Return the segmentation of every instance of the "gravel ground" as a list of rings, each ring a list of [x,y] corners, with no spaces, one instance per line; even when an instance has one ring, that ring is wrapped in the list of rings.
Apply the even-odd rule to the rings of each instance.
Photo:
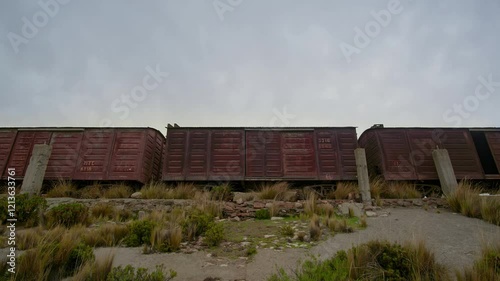
[[[302,249],[289,249],[281,252],[267,249],[259,249],[257,254],[249,261],[242,259],[232,260],[214,257],[204,252],[199,252],[191,254],[160,254],[142,255],[142,248],[103,248],[95,250],[98,257],[111,252],[115,252],[114,266],[131,264],[152,269],[158,264],[164,264],[167,269],[174,269],[178,274],[174,280],[190,280],[203,281],[206,277],[221,278],[218,280],[236,280],[259,281],[265,280],[268,276],[276,271],[276,267],[283,267],[289,271],[295,269],[299,261],[307,258],[309,254],[318,255],[322,258],[328,258],[339,250],[347,249],[354,245],[376,239],[381,239],[400,242],[415,240],[424,240],[427,246],[435,254],[437,261],[443,264],[452,271],[461,269],[470,265],[480,255],[482,244],[500,241],[500,227],[485,222],[477,219],[473,219],[441,209],[439,214],[434,210],[426,211],[420,208],[391,208],[377,211],[378,217],[368,218],[368,228],[349,234],[338,234],[308,250]]]

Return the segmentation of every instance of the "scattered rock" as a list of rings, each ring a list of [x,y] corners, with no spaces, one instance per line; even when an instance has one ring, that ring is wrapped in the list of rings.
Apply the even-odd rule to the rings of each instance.
[[[265,204],[261,202],[254,202],[253,207],[255,209],[261,209],[265,207]]]
[[[236,216],[231,219],[233,221],[237,221],[237,222],[241,221],[240,217]]]
[[[294,202],[296,202],[298,199],[298,193],[297,191],[289,190],[291,191],[286,191],[283,196],[283,201]]]
[[[282,220],[285,218],[281,217],[271,217],[272,222],[273,221],[278,220]]]
[[[130,197],[134,199],[141,199],[142,197],[142,193],[140,192],[137,192],[133,193]]]
[[[264,235],[264,238],[271,238],[277,236],[275,235]]]
[[[244,200],[242,198],[238,198],[236,201],[236,203],[240,205],[243,204]]]
[[[303,208],[303,204],[299,202],[295,202],[294,207],[298,209]]]
[[[269,209],[271,209],[273,207],[273,203],[269,202],[265,204],[265,207]]]
[[[356,217],[360,217],[363,213],[362,211],[363,207],[363,204],[361,203],[343,203],[339,205],[339,209],[342,214],[345,215],[349,215],[349,209],[351,209]]]
[[[311,240],[309,235],[305,235],[303,239],[305,242],[310,242]]]
[[[366,211],[366,216],[369,217],[376,217],[377,215],[378,214],[372,211]]]
[[[233,200],[234,202],[238,202],[239,199],[241,199],[241,202],[253,201],[254,200],[256,196],[255,193],[251,192],[251,193],[238,192],[234,192],[233,195]],[[240,204],[242,203],[237,203]]]

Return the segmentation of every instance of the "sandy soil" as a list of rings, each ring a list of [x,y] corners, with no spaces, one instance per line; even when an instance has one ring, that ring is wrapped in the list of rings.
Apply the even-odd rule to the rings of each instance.
[[[289,271],[295,269],[299,261],[307,258],[309,254],[318,255],[322,258],[330,257],[339,250],[349,248],[353,245],[376,239],[383,239],[400,242],[416,239],[425,241],[427,246],[435,253],[437,261],[443,264],[453,271],[464,267],[471,266],[474,260],[479,256],[482,245],[496,241],[500,241],[500,227],[485,222],[477,219],[473,219],[441,209],[439,214],[434,210],[425,211],[419,208],[394,208],[378,211],[379,215],[386,213],[387,216],[368,218],[368,228],[349,234],[337,234],[309,250],[301,249],[288,249],[281,252],[268,249],[259,249],[257,254],[251,260],[239,259],[232,259],[214,257],[205,252],[198,252],[191,254],[156,254],[146,255],[142,254],[142,248],[105,248],[95,249],[98,257],[111,252],[115,253],[114,266],[131,264],[137,266],[153,269],[157,264],[164,264],[167,269],[174,269],[178,274],[174,280],[192,280],[201,281],[208,277],[221,278],[218,280],[237,280],[258,281],[265,280],[271,274],[275,272],[277,267],[283,267]]]

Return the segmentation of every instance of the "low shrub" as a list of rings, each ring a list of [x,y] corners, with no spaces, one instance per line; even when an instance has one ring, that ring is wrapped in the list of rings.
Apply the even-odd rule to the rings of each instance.
[[[124,242],[127,247],[137,247],[145,244],[150,246],[151,242],[151,238],[152,232],[155,226],[154,222],[147,220],[138,220],[132,222],[129,226],[128,235],[125,237]]]
[[[46,215],[47,219],[47,224],[49,227],[53,227],[57,225],[61,225],[69,228],[70,227],[79,224],[87,225],[90,223],[89,218],[89,212],[88,208],[84,205],[80,203],[68,203],[64,204],[61,204],[49,210]]]
[[[256,211],[255,215],[255,219],[260,220],[266,220],[271,218],[271,215],[268,209],[260,209]]]
[[[194,211],[187,215],[186,219],[182,222],[182,226],[183,232],[188,240],[190,241],[195,239],[199,236],[205,233],[210,225],[211,221],[213,223],[214,217],[208,214],[202,212],[198,210],[194,210]]]
[[[15,207],[14,218],[18,219],[15,223],[29,227],[35,226],[39,224],[43,213],[47,207],[47,202],[43,197],[26,194],[20,194],[15,197]],[[7,218],[11,218],[8,209],[8,198],[6,197],[1,198],[0,215],[0,219],[4,224]]]
[[[68,258],[65,265],[65,268],[67,275],[71,275],[76,272],[76,270],[83,266],[86,263],[94,260],[95,257],[93,251],[93,247],[80,243],[71,250]]]
[[[220,244],[224,239],[225,237],[225,233],[223,224],[219,223],[211,223],[205,232],[204,241],[208,246],[216,246]]]
[[[120,266],[113,268],[107,277],[106,281],[139,281],[137,280],[146,281],[167,281],[171,280],[176,277],[177,273],[171,269],[168,274],[165,271],[163,266],[157,266],[154,272],[148,273],[148,270],[145,268],[137,268],[137,269],[130,265],[128,265],[124,268]]]
[[[225,183],[220,185],[216,186],[211,189],[211,198],[212,200],[223,201],[228,201],[232,200],[232,189],[230,184],[229,183]]]
[[[354,280],[446,280],[450,280],[444,267],[437,263],[434,258],[433,254],[428,251],[422,243],[400,245],[382,241],[372,241],[352,248],[346,252],[340,250],[334,257],[324,261],[320,261],[315,258],[307,261],[297,270],[293,276],[288,275],[283,269],[279,269],[277,274],[272,275],[268,280],[274,281],[305,280],[331,280],[335,281]]]
[[[257,249],[255,245],[252,245],[248,247],[246,251],[246,256],[249,257],[253,256],[253,255],[257,254]]]

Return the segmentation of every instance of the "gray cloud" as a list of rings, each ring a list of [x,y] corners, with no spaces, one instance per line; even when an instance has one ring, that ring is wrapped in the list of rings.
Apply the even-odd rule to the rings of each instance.
[[[500,3],[496,1],[417,1],[401,0],[402,12],[392,16],[390,23],[348,63],[339,46],[342,42],[354,45],[355,27],[362,29],[373,19],[371,12],[386,9],[388,1],[277,1],[245,1],[225,14],[222,22],[210,1],[72,1],[61,7],[55,16],[15,53],[8,36],[10,31],[22,36],[23,17],[30,19],[41,9],[37,2],[5,1],[0,4],[0,126],[100,126],[105,119],[115,126],[151,126],[162,130],[168,122],[188,126],[269,126],[276,110],[282,111],[284,106],[294,117],[289,126],[359,126],[361,131],[375,123],[383,123],[389,126],[452,126],[456,123],[442,116],[456,104],[462,104],[468,96],[473,95],[478,84],[478,77],[493,74],[493,80],[500,82],[500,56],[498,52],[498,39]],[[132,109],[125,119],[113,107],[113,102],[142,84],[147,65],[171,74]],[[479,101],[477,108],[461,121],[463,126],[500,126],[500,115],[496,113],[500,100],[500,86],[487,99]]]

